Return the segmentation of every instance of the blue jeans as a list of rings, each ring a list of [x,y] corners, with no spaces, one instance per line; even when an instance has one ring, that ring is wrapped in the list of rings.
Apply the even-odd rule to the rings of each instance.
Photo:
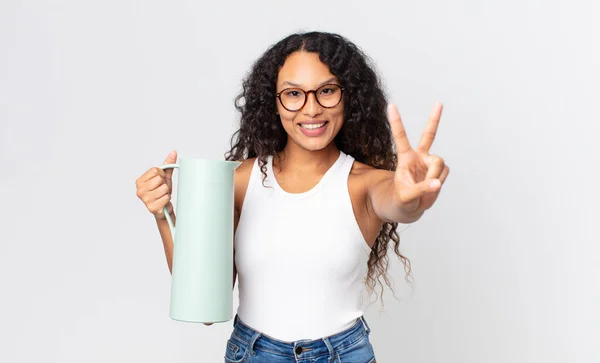
[[[370,329],[362,315],[350,328],[331,336],[313,340],[300,340],[292,342],[281,341],[255,330],[242,322],[236,314],[233,323],[234,329],[227,343],[224,363],[254,362],[277,363],[376,363],[373,348],[369,340]]]

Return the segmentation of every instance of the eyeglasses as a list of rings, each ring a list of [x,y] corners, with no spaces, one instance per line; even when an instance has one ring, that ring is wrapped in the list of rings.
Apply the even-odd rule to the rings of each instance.
[[[336,84],[326,84],[315,90],[309,90],[305,91],[299,88],[287,88],[276,94],[276,96],[279,100],[282,106],[287,110],[293,112],[300,110],[305,106],[308,98],[308,94],[313,93],[315,94],[315,98],[318,104],[325,108],[332,108],[338,105],[341,101],[344,88]]]

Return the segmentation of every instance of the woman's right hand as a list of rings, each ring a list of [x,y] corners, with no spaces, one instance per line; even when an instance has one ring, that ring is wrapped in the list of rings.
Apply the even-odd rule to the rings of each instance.
[[[137,195],[142,201],[150,212],[159,220],[166,219],[163,210],[164,206],[171,215],[173,211],[173,206],[171,202],[172,178],[173,168],[164,170],[159,167],[153,167],[149,169],[136,180]],[[164,161],[162,165],[176,163],[177,157],[177,153],[174,149]]]

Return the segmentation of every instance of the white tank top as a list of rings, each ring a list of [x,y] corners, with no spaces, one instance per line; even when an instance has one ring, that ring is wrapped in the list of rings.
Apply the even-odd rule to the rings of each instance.
[[[266,187],[262,186],[262,174],[256,160],[252,169],[235,237],[235,261],[238,274],[239,304],[237,312],[241,320],[251,327],[271,337],[287,342],[304,339],[317,339],[338,333],[351,326],[363,313],[363,303],[366,299],[364,286],[370,249],[363,236],[356,221],[348,189],[348,176],[354,161],[352,156],[341,152],[339,157],[313,189],[303,193],[288,193],[281,188],[273,176],[272,157],[268,157]]]

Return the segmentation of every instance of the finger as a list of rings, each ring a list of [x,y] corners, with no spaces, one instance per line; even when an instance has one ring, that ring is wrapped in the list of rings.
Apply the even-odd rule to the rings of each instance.
[[[162,198],[166,195],[170,195],[169,190],[167,184],[162,184],[157,188],[152,191],[150,191],[145,194],[143,199],[144,203],[148,204],[148,205]]]
[[[177,158],[177,154],[176,150],[172,150],[167,157],[163,163],[163,165],[176,163]]]
[[[443,105],[438,101],[430,114],[428,122],[420,140],[417,150],[421,152],[428,153],[432,145],[436,135],[439,123],[441,116]]]
[[[136,179],[136,183],[145,183],[157,175],[161,175],[166,176],[166,173],[172,174],[172,168],[164,170],[158,167],[152,167],[137,180]],[[177,159],[177,154],[176,150],[172,150],[162,164],[163,165],[175,163]]]
[[[425,180],[430,179],[439,178],[444,169],[445,163],[444,165],[444,161],[441,157],[433,155],[430,155],[428,161],[428,169],[427,173],[425,177]]]
[[[148,204],[148,209],[151,213],[156,214],[162,217],[164,215],[163,210],[164,207],[167,207],[168,212],[172,212],[172,208],[173,207],[169,206],[170,196],[171,195],[167,194],[162,197]]]
[[[422,206],[421,207],[426,210],[430,208],[435,202],[438,197],[440,192],[441,192],[441,188],[445,181],[449,173],[449,168],[448,166],[444,166],[444,168],[439,178],[438,179],[440,182],[440,186],[436,191],[429,194],[424,197]]]
[[[414,200],[423,196],[429,193],[435,192],[439,190],[441,185],[440,180],[436,179],[430,179],[405,187],[400,194],[400,202],[407,204]]]
[[[163,163],[163,165],[176,163],[177,157],[177,152],[174,150],[172,150],[167,157]],[[167,168],[169,169],[165,169],[165,173],[167,180],[170,180],[173,172],[173,168]]]
[[[407,137],[405,129],[398,111],[395,105],[391,104],[388,107],[388,119],[390,123],[391,128],[397,152],[402,153],[409,151],[411,148],[409,141]]]
[[[166,185],[165,179],[164,175],[156,175],[146,183],[147,190],[149,191],[153,191],[160,187],[162,185]]]
[[[446,165],[444,168],[444,169],[438,179],[439,179],[442,184],[444,183],[449,173],[449,167]]]
[[[136,180],[136,185],[142,185],[146,183],[153,178],[158,175],[160,175],[164,177],[165,173],[161,168],[157,167],[152,167]]]

